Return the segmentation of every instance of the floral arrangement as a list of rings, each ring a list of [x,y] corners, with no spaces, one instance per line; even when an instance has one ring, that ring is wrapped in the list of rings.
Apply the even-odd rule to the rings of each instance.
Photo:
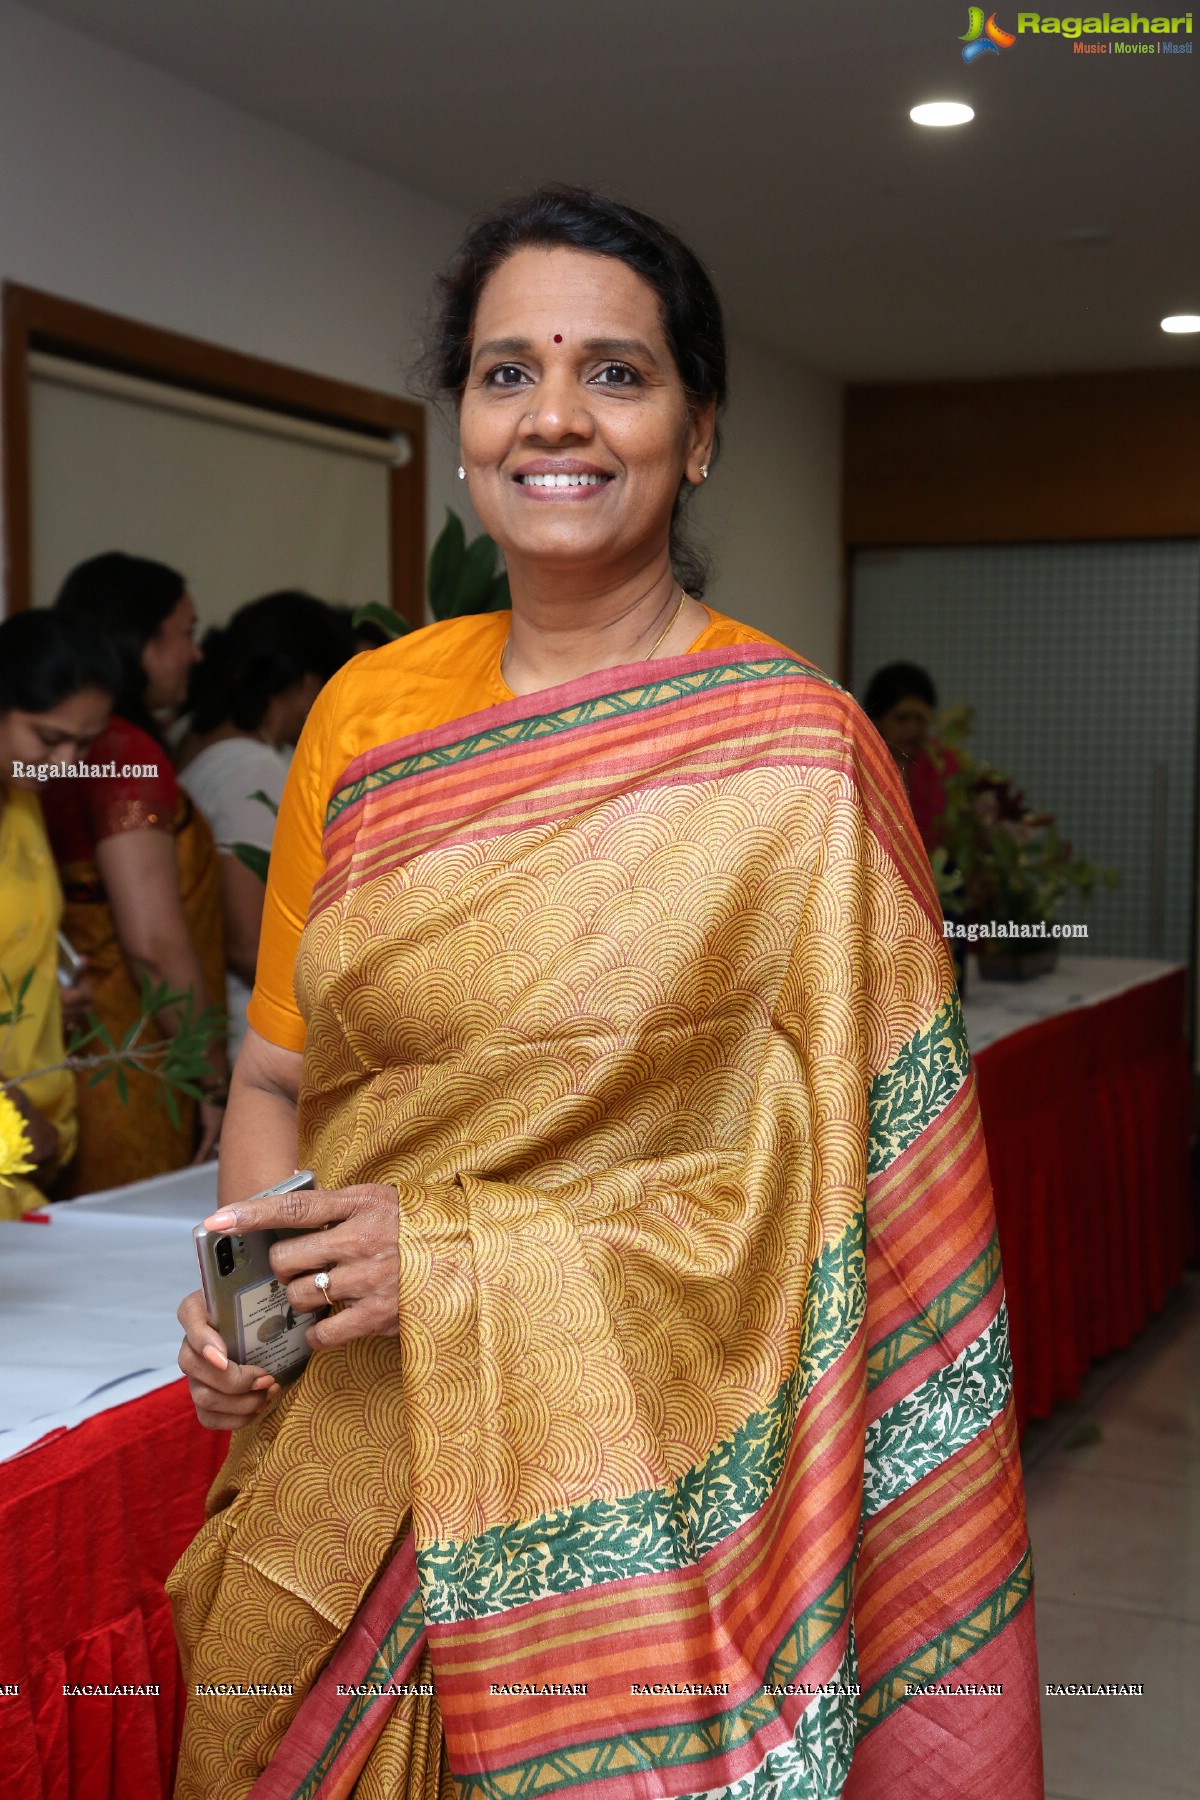
[[[1120,879],[1116,870],[1084,861],[1058,833],[1052,814],[1032,808],[1005,772],[974,756],[965,745],[973,723],[969,706],[949,710],[940,721],[938,742],[930,746],[942,776],[947,801],[941,819],[942,844],[932,860],[944,911],[964,917],[967,923],[1009,922],[1034,927],[1056,919],[1065,895],[1073,891],[1085,899],[1099,885],[1115,888]],[[980,941],[982,955],[1004,951],[1004,939]]]
[[[35,1167],[32,1157],[32,1145],[23,1116],[6,1092],[0,1087],[0,1185],[18,1176],[33,1173]]]

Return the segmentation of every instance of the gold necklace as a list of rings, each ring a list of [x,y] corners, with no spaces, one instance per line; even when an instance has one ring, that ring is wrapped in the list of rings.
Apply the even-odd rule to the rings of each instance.
[[[648,661],[652,659],[681,615],[687,596],[685,591],[681,587],[678,604],[646,655],[637,660]],[[499,663],[499,672],[502,680],[507,684],[505,664],[511,640],[511,621],[509,631],[506,636]]]

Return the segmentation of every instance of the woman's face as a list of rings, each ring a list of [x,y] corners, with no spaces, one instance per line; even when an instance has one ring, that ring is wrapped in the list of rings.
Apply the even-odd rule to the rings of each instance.
[[[182,707],[186,699],[190,669],[202,656],[193,639],[196,621],[196,609],[191,596],[185,592],[143,648],[141,661],[147,677],[146,704],[153,711]]]
[[[713,407],[693,418],[662,328],[657,296],[647,282],[616,258],[559,248],[518,250],[491,275],[481,292],[474,325],[471,364],[460,412],[461,456],[478,516],[514,565],[525,559],[568,565],[589,563],[614,578],[635,572],[657,553],[665,556],[671,513],[683,478],[698,482],[711,451]]]
[[[919,756],[925,747],[933,721],[933,709],[924,701],[914,696],[908,696],[894,705],[878,720],[878,729],[893,755],[912,760]]]
[[[35,790],[40,784],[36,776],[14,775],[14,765],[25,767],[52,764],[62,766],[77,762],[108,721],[111,703],[108,693],[88,688],[68,698],[46,712],[28,712],[15,709],[0,715],[0,784]]]

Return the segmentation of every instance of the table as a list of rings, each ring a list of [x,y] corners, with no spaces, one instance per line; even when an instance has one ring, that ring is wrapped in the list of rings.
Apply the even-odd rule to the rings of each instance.
[[[216,1204],[214,1165],[50,1208],[45,1223],[0,1222],[0,1560],[0,1684],[20,1684],[20,1694],[0,1697],[4,1758],[0,1790],[8,1800],[166,1800],[170,1796],[184,1697],[164,1579],[202,1521],[204,1496],[223,1459],[227,1439],[199,1427],[175,1362],[180,1337],[173,1307],[197,1276],[189,1228]],[[103,1684],[159,1685],[158,1697],[64,1697],[62,1688]]]
[[[162,1580],[201,1522],[204,1495],[224,1455],[225,1438],[200,1429],[175,1368],[177,1296],[196,1280],[188,1228],[214,1204],[212,1167],[73,1202],[42,1224],[0,1224],[0,1370],[12,1377],[0,1425],[0,1682],[20,1682],[21,1694],[0,1699],[5,1800],[169,1800],[184,1697]],[[1023,985],[973,984],[965,1008],[994,1179],[1011,1321],[1020,1419],[1041,1415],[1075,1391],[1089,1360],[1129,1341],[1179,1275],[1185,1250],[1190,1079],[1182,1031],[1186,972],[1167,965],[1065,957],[1054,975]],[[62,1685],[158,1683],[158,1698],[63,1698]]]
[[[1025,984],[984,983],[970,970],[964,1012],[972,1048],[991,1170],[1011,1327],[1017,1412],[1020,1427],[1076,1394],[1090,1362],[1128,1344],[1178,1281],[1191,1243],[1189,1168],[1191,1080],[1184,1029],[1188,974],[1182,966],[1120,959],[1063,957],[1053,974]]]
[[[164,1380],[175,1380],[179,1334],[173,1311],[179,1296],[198,1281],[190,1228],[215,1205],[215,1164],[46,1209],[43,1223],[0,1221],[0,1463],[52,1431],[68,1427]]]

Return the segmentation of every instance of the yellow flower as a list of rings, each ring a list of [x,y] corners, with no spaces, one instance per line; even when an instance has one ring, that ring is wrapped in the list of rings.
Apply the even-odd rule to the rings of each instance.
[[[15,1176],[31,1173],[35,1167],[32,1157],[32,1145],[23,1115],[4,1090],[0,1088],[0,1183]]]

